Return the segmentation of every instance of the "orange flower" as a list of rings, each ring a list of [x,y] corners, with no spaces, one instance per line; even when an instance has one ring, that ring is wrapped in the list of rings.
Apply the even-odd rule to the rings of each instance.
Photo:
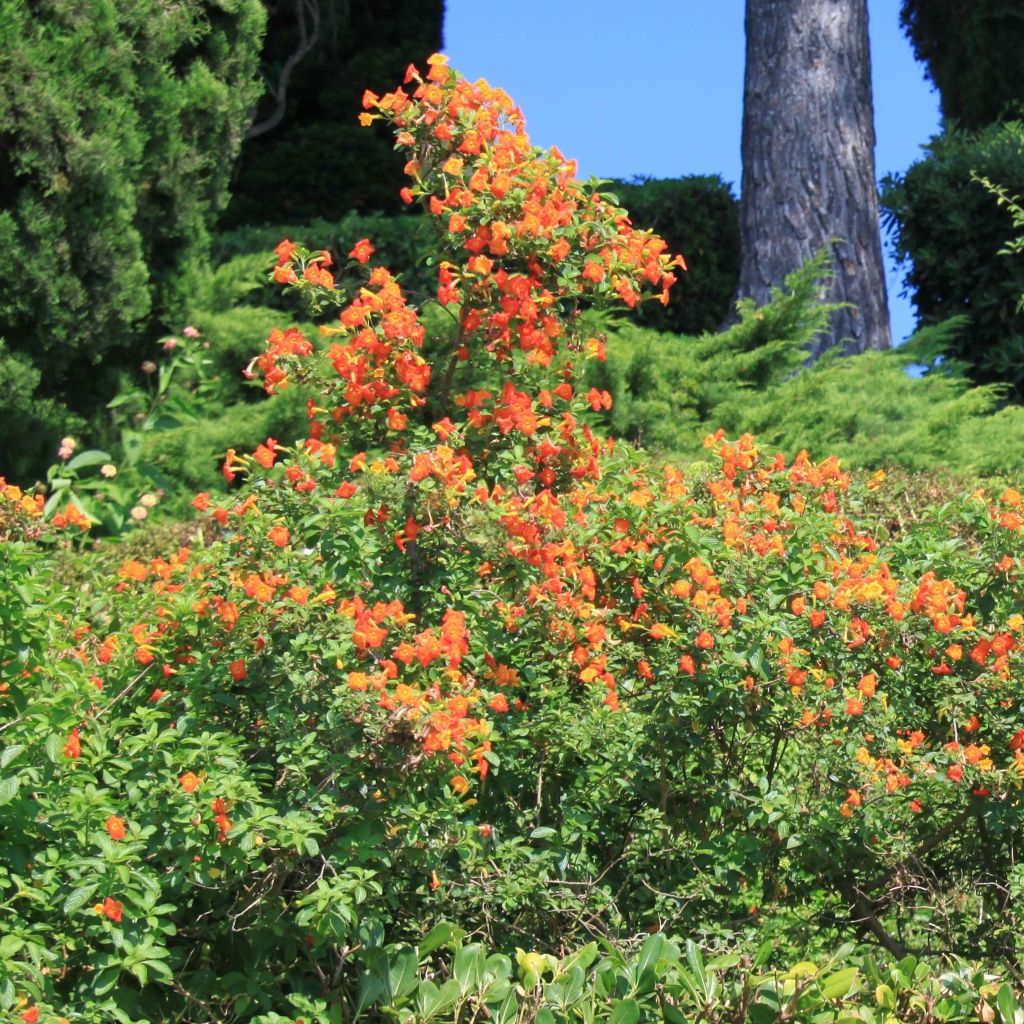
[[[278,258],[278,264],[282,265],[289,262],[296,247],[296,245],[287,239],[283,239],[273,251]]]
[[[191,794],[201,785],[201,780],[193,772],[189,771],[182,775],[178,780],[181,786],[186,793]]]
[[[259,444],[253,453],[253,457],[256,462],[268,470],[273,466],[276,459],[276,452],[277,444],[274,439],[268,438],[266,444]]]
[[[465,793],[469,790],[470,786],[468,779],[460,774],[454,777],[450,782],[450,786],[453,792],[457,795],[461,795]]]
[[[80,758],[82,751],[78,727],[71,730],[63,750],[64,756],[72,758]]]
[[[714,638],[708,631],[701,631],[697,636],[695,642],[696,646],[701,649],[706,650],[713,648],[715,643]]]
[[[868,673],[861,678],[857,685],[857,689],[862,693],[864,697],[869,698],[875,695],[877,684],[877,676],[873,673]]]
[[[117,816],[112,815],[106,819],[105,826],[110,838],[115,841],[119,841],[125,838],[126,832],[124,820]]]
[[[121,922],[123,915],[123,905],[118,901],[108,896],[103,903],[98,903],[93,906],[93,911],[117,923]]]
[[[270,529],[267,535],[268,538],[275,546],[282,547],[286,546],[290,540],[290,532],[288,528],[282,525],[276,525]]]
[[[230,663],[229,670],[231,677],[236,681],[243,681],[247,675],[247,666],[244,659],[238,659]]]
[[[347,255],[362,264],[366,263],[375,251],[375,249],[368,239],[360,239]]]
[[[232,483],[235,478],[234,465],[235,467],[236,450],[230,447],[226,454],[222,467],[222,474],[227,482]]]

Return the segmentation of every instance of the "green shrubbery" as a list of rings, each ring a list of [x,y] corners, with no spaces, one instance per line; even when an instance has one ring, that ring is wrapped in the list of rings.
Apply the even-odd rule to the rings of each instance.
[[[961,320],[922,332],[899,350],[848,357],[826,357],[807,369],[804,348],[825,325],[829,309],[818,301],[822,268],[818,262],[791,276],[770,305],[759,309],[744,303],[739,323],[720,333],[685,339],[618,323],[608,330],[608,362],[591,368],[590,381],[613,394],[615,404],[604,420],[613,433],[682,459],[700,458],[703,434],[720,426],[733,436],[750,431],[766,444],[788,452],[805,448],[816,457],[835,453],[850,467],[874,469],[898,466],[908,470],[951,473],[965,479],[1024,471],[1024,454],[1016,440],[1024,430],[1024,409],[1018,406],[1001,407],[999,387],[975,387],[940,358],[965,328]],[[915,364],[924,364],[929,372],[913,377],[906,371]]]

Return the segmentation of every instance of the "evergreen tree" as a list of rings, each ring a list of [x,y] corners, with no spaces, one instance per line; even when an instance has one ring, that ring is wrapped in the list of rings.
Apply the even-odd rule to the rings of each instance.
[[[78,412],[90,413],[110,394],[117,369],[135,362],[147,333],[172,318],[204,257],[211,222],[225,202],[232,163],[260,88],[256,73],[266,14],[259,0],[92,0],[87,5],[73,0],[0,0],[0,241],[7,269],[0,283],[0,335],[11,353],[20,354],[18,377],[27,381],[33,368],[41,374],[38,399],[55,396]],[[0,394],[0,472],[12,472],[25,411]]]

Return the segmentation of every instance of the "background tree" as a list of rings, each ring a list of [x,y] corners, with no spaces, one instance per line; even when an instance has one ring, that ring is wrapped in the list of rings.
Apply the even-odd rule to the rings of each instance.
[[[1024,78],[1020,70],[1020,53],[1024,43],[1024,6],[1008,0],[982,0],[966,5],[947,0],[904,0],[900,19],[927,74],[938,88],[947,124],[926,148],[926,155],[903,173],[883,180],[883,217],[896,254],[904,264],[904,287],[915,303],[919,325],[928,326],[962,314],[964,326],[945,343],[945,351],[978,383],[1007,383],[1011,400],[1024,400],[1024,318],[1016,308],[1024,283],[1022,260],[1000,253],[1015,232],[1011,216],[975,178],[982,175],[1019,196],[1024,190],[1024,122],[1010,119],[1024,111]]]
[[[118,371],[138,361],[142,339],[182,307],[194,271],[204,260],[212,221],[225,202],[231,167],[260,87],[256,73],[266,14],[259,0],[182,0],[172,6],[156,0],[97,0],[87,5],[65,0],[0,0],[0,245],[7,268],[0,285],[0,335],[12,355],[0,354],[4,377],[20,382],[0,397],[0,473],[23,474],[38,466],[39,444],[48,451],[71,413],[89,414],[111,396]]]
[[[268,31],[261,58],[261,72],[267,85],[267,94],[255,110],[232,187],[232,201],[222,222],[226,226],[264,223],[309,222],[317,218],[338,219],[352,210],[398,212],[405,208],[396,195],[403,182],[403,161],[383,133],[360,128],[357,118],[364,89],[386,90],[402,79],[407,65],[441,49],[444,0],[267,0]]]
[[[938,324],[955,316],[963,316],[963,326],[943,343],[944,356],[956,360],[976,383],[1007,383],[1010,387],[1009,397],[1019,401],[1024,397],[1024,317],[1016,309],[1024,287],[1024,259],[1000,252],[1015,232],[1011,216],[974,177],[981,174],[1016,195],[1024,194],[1024,122],[994,123],[976,131],[949,128],[930,142],[924,158],[914,163],[904,174],[888,176],[883,182],[884,219],[896,254],[904,265],[904,284],[916,307],[919,326]]]
[[[874,167],[874,135],[866,0],[746,0],[746,59],[742,145],[743,164],[740,227],[741,247],[740,297],[763,304],[785,276],[826,246],[833,259],[834,273],[827,300],[850,305],[834,313],[830,331],[810,348],[815,357],[828,347],[840,346],[848,353],[891,347]]]
[[[1022,90],[1021,54],[1024,50],[1024,5],[1016,0],[914,0],[902,0],[901,23],[913,46],[916,57],[926,65],[928,76],[940,92],[942,114],[962,128],[975,129],[994,121],[1019,115]]]

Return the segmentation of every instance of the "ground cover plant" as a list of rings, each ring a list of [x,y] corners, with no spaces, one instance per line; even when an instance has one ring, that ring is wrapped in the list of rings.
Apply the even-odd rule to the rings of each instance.
[[[391,124],[411,181],[402,194],[438,224],[436,307],[421,317],[367,239],[354,239],[347,261],[361,282],[346,290],[327,251],[280,242],[273,278],[327,318],[319,333],[277,327],[251,368],[269,393],[306,393],[307,436],[226,453],[227,495],[197,494],[198,534],[187,545],[61,586],[62,560],[91,523],[70,501],[42,526],[42,499],[5,484],[0,494],[4,602],[0,611],[0,1011],[24,1021],[614,1020],[963,1020],[1021,1022],[1012,981],[1019,978],[1021,801],[1024,500],[1013,486],[964,494],[893,538],[867,513],[883,478],[856,485],[835,458],[763,454],[753,436],[708,435],[706,466],[685,474],[595,430],[612,397],[582,376],[607,353],[583,308],[666,300],[683,264],[557,153],[533,148],[511,99],[484,83],[466,83],[437,55],[392,93],[365,96],[363,122]],[[451,321],[425,358],[426,315]]]

